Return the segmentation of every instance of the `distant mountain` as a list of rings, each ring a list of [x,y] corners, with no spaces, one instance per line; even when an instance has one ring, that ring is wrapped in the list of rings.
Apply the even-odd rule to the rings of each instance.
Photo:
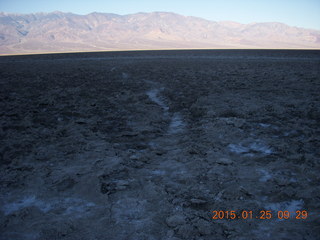
[[[189,17],[167,12],[141,13],[126,15],[120,15],[104,13],[93,13],[86,15],[78,15],[71,13],[54,12],[50,13],[22,14],[0,13],[0,54],[81,51],[117,50],[138,49],[170,49],[207,48],[293,48],[320,49],[320,31],[289,26],[282,23],[262,23],[242,24],[234,22],[216,22],[194,17]]]

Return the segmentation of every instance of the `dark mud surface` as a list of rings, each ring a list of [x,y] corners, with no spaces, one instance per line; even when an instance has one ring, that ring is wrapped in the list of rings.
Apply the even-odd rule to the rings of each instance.
[[[98,53],[0,57],[1,131],[1,154],[0,239],[69,239],[128,239],[132,240],[155,239],[320,239],[320,51],[223,51],[181,51]],[[212,219],[215,211],[237,211],[236,219],[226,219],[226,214],[219,219]],[[278,211],[289,211],[290,219],[278,219]],[[303,219],[299,211],[308,211],[307,219]],[[246,220],[241,218],[244,210],[250,213]],[[271,219],[266,215],[266,211],[271,211]]]

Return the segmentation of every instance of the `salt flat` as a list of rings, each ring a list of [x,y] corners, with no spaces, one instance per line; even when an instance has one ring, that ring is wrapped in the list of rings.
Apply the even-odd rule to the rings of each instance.
[[[320,225],[320,190],[319,186],[320,148],[320,51],[286,50],[199,50],[195,51],[151,51],[10,56],[0,58],[1,142],[0,239],[223,239],[319,239]],[[214,210],[237,211],[239,219],[212,219]],[[242,210],[253,211],[253,219],[241,219]],[[290,211],[290,219],[278,219],[278,211]],[[271,219],[257,219],[268,209],[273,214]],[[308,219],[296,219],[298,212],[304,210],[308,212]]]

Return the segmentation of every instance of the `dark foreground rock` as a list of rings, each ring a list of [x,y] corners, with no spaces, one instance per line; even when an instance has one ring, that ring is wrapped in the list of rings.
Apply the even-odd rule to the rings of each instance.
[[[320,53],[315,51],[163,51],[157,52],[105,53],[1,57],[0,87],[1,107],[1,190],[0,235],[2,239],[198,239],[319,239],[320,225],[320,150],[320,96]],[[281,211],[290,214],[290,219],[284,219]],[[235,219],[230,215],[230,211],[237,211]]]

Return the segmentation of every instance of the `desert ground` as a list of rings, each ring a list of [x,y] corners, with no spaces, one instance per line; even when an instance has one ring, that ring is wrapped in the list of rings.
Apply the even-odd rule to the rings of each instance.
[[[53,240],[57,239],[76,240],[107,240],[208,239],[256,240],[275,239],[291,240],[300,239],[320,239],[320,51],[284,50],[200,50],[196,51],[158,51],[114,52],[13,56],[0,56],[1,138],[0,239],[17,240]]]

